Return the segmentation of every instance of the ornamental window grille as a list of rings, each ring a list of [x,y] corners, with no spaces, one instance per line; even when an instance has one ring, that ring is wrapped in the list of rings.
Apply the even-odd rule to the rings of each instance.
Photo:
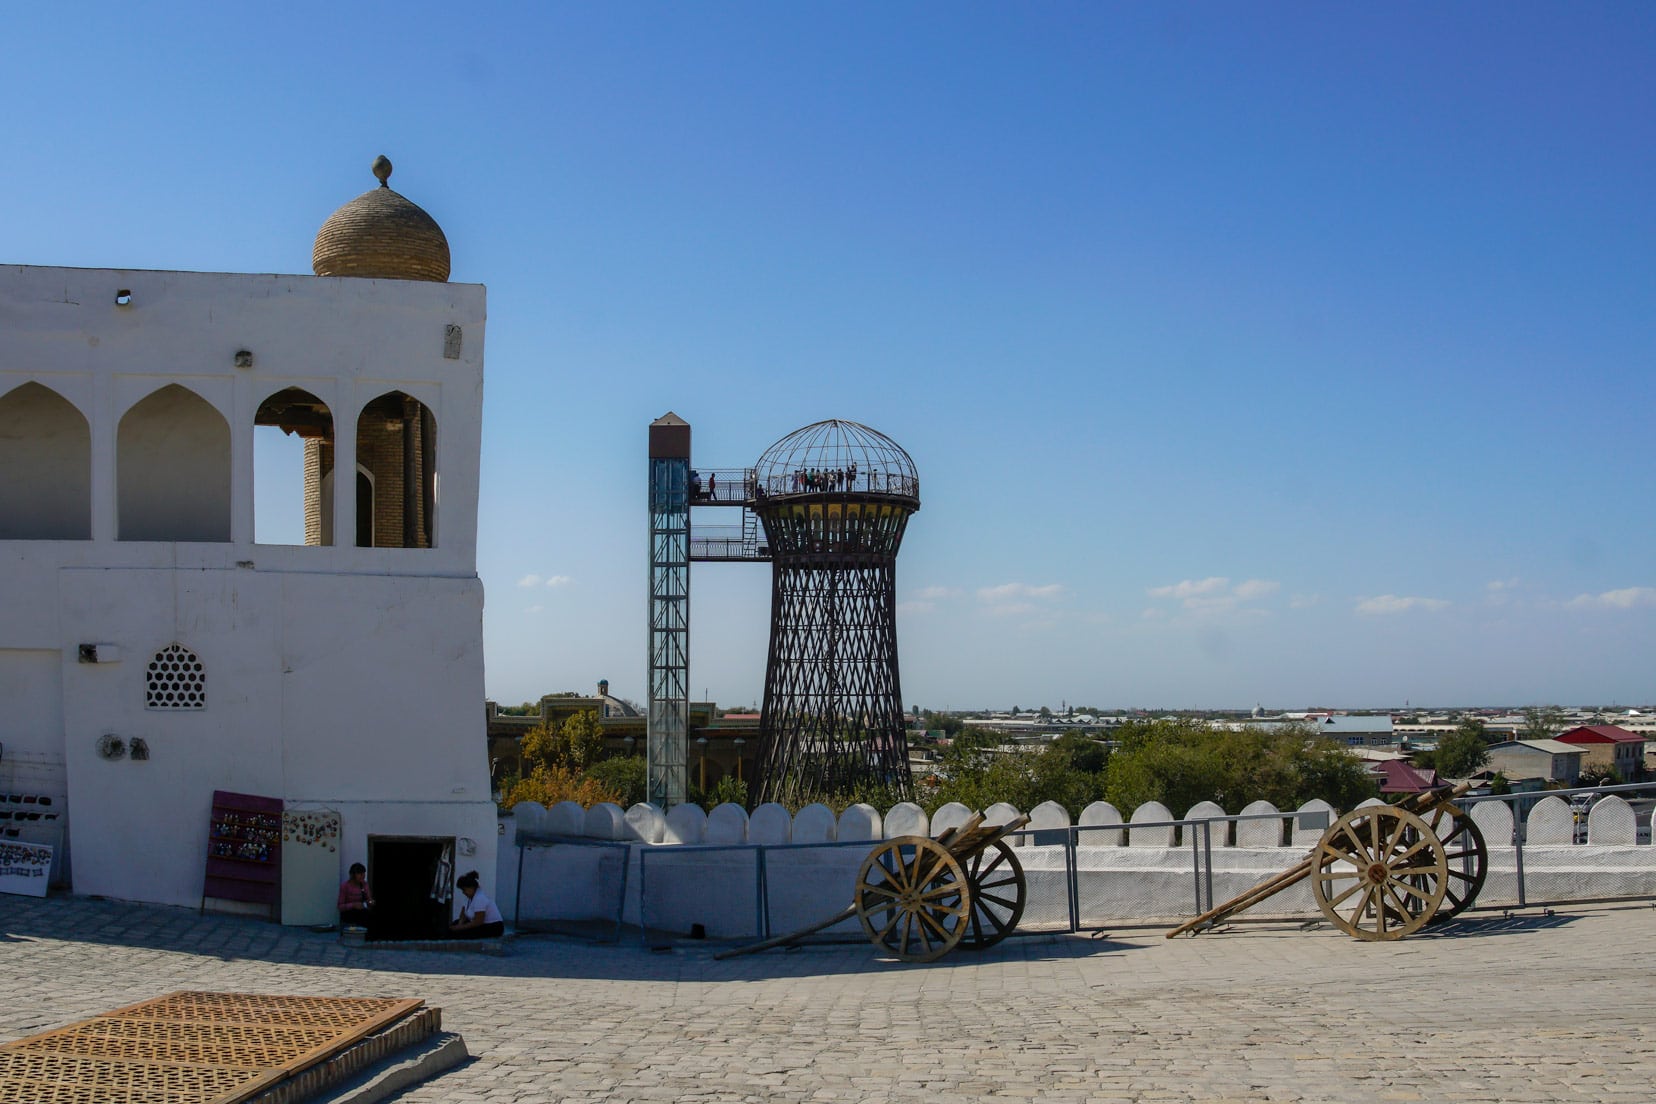
[[[204,666],[192,651],[175,642],[158,652],[148,664],[146,708],[160,710],[204,710],[206,703]]]

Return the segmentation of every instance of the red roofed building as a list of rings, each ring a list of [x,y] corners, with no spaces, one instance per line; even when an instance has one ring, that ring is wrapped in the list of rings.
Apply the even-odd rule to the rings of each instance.
[[[1423,770],[1412,766],[1402,759],[1374,763],[1370,771],[1382,779],[1380,790],[1382,794],[1406,794],[1423,792],[1440,784],[1436,770]]]
[[[1594,765],[1612,767],[1623,780],[1632,781],[1641,778],[1644,758],[1644,737],[1613,725],[1578,726],[1555,737],[1558,741],[1582,747],[1584,767]]]

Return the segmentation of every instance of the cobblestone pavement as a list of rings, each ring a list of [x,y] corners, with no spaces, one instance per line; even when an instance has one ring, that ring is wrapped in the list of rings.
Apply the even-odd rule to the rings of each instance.
[[[1168,942],[1159,930],[1124,930],[1105,936],[1021,936],[975,956],[960,951],[928,966],[882,961],[868,943],[812,947],[715,962],[703,943],[655,953],[636,944],[594,945],[544,935],[518,938],[504,956],[344,948],[330,935],[184,910],[78,899],[0,898],[0,1042],[180,988],[349,996],[417,996],[443,1008],[445,1027],[460,1032],[477,1059],[397,1099],[448,1104],[548,1101],[1133,1101],[1645,1101],[1656,1078],[1656,1040],[1648,1001],[1656,968],[1656,911],[1647,905],[1476,915],[1394,944],[1359,943],[1324,927],[1250,926]]]

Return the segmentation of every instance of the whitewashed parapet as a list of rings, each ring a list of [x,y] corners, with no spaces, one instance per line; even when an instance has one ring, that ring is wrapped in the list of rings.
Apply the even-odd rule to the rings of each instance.
[[[1482,834],[1488,848],[1511,849],[1514,839],[1514,818],[1511,804],[1499,801],[1485,801],[1472,804],[1469,815]]]
[[[625,818],[628,829],[629,838],[648,844],[658,844],[663,842],[665,835],[665,818],[660,809],[650,803],[637,803],[627,810]]]
[[[1064,806],[1054,801],[1047,801],[1039,804],[1030,813],[1030,822],[1024,832],[1012,840],[1013,846],[1033,846],[1037,842],[1033,832],[1040,831],[1065,830],[1071,826],[1071,819],[1067,810]],[[1050,842],[1049,837],[1042,837],[1042,844]]]
[[[930,835],[930,821],[923,809],[917,804],[910,802],[902,802],[889,809],[883,818],[883,838],[890,839],[908,835]]]
[[[1284,827],[1282,816],[1273,803],[1265,800],[1255,800],[1243,808],[1240,815],[1249,817],[1272,818],[1270,819],[1240,820],[1235,823],[1236,847],[1243,848],[1274,847],[1283,845]]]
[[[583,834],[589,838],[605,840],[623,840],[631,838],[625,812],[616,804],[609,802],[597,802],[585,810]]]
[[[1330,803],[1321,799],[1313,799],[1302,804],[1297,811],[1291,836],[1291,844],[1296,847],[1310,847],[1317,844],[1326,830],[1337,818],[1339,814]],[[1320,827],[1306,826],[1305,819],[1307,813],[1314,817],[1321,813],[1322,823]]]
[[[1595,802],[1588,813],[1587,836],[1589,843],[1608,845],[1634,845],[1637,841],[1637,829],[1636,816],[1632,807],[1626,800],[1615,794],[1609,794]]]
[[[544,834],[547,830],[546,825],[549,810],[538,802],[522,801],[513,806],[511,811],[515,826],[515,832],[530,835]]]
[[[792,819],[791,843],[823,843],[836,841],[837,835],[837,821],[831,809],[819,802],[802,808]],[[750,825],[750,839],[753,830]]]
[[[686,803],[672,806],[665,815],[663,843],[693,845],[704,842],[708,817],[706,812],[698,805]]]
[[[748,818],[746,841],[758,845],[781,845],[791,842],[793,818],[786,807],[778,803],[764,803],[755,808]]]
[[[958,802],[948,802],[938,808],[931,816],[931,834],[940,835],[944,832],[962,826],[973,814],[973,810]]]
[[[1215,819],[1226,816],[1225,810],[1215,802],[1202,800],[1188,810],[1183,819],[1190,821],[1210,820],[1215,822],[1210,825],[1211,846],[1220,847],[1229,846],[1229,821]],[[1200,833],[1200,829],[1192,825],[1191,832]]]
[[[1568,845],[1574,843],[1574,812],[1567,803],[1558,797],[1548,796],[1538,801],[1526,816],[1524,841],[1526,846]]]
[[[579,836],[584,834],[586,822],[586,809],[577,802],[571,801],[561,801],[549,808],[544,823],[546,833],[561,836]]]
[[[1095,801],[1084,807],[1077,821],[1077,827],[1096,829],[1077,833],[1077,846],[1119,846],[1125,844],[1127,832],[1118,829],[1124,823],[1122,815],[1114,805],[1106,801]]]
[[[1022,815],[1021,811],[1009,803],[999,802],[989,806],[984,811],[984,824],[992,826],[999,826],[1007,824]]]
[[[842,841],[857,840],[873,841],[881,838],[883,830],[883,818],[874,807],[865,803],[856,803],[846,808],[840,815],[837,826],[837,838]]]
[[[745,809],[733,803],[725,803],[716,807],[708,814],[702,842],[710,845],[746,843],[749,818]]]
[[[1163,803],[1153,801],[1141,805],[1135,809],[1130,819],[1129,847],[1156,847],[1165,848],[1173,846],[1175,829],[1170,822],[1174,819],[1169,809]],[[1161,824],[1155,828],[1140,825]]]

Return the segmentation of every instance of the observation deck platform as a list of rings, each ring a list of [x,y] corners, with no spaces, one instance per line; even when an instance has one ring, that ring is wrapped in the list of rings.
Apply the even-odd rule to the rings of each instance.
[[[875,470],[800,471],[759,480],[753,468],[691,470],[689,506],[741,508],[741,522],[733,524],[690,525],[689,558],[690,562],[768,562],[773,558],[755,508],[775,508],[785,504],[809,510],[815,506],[895,500],[895,504],[912,512],[918,508],[918,480],[912,476]]]

